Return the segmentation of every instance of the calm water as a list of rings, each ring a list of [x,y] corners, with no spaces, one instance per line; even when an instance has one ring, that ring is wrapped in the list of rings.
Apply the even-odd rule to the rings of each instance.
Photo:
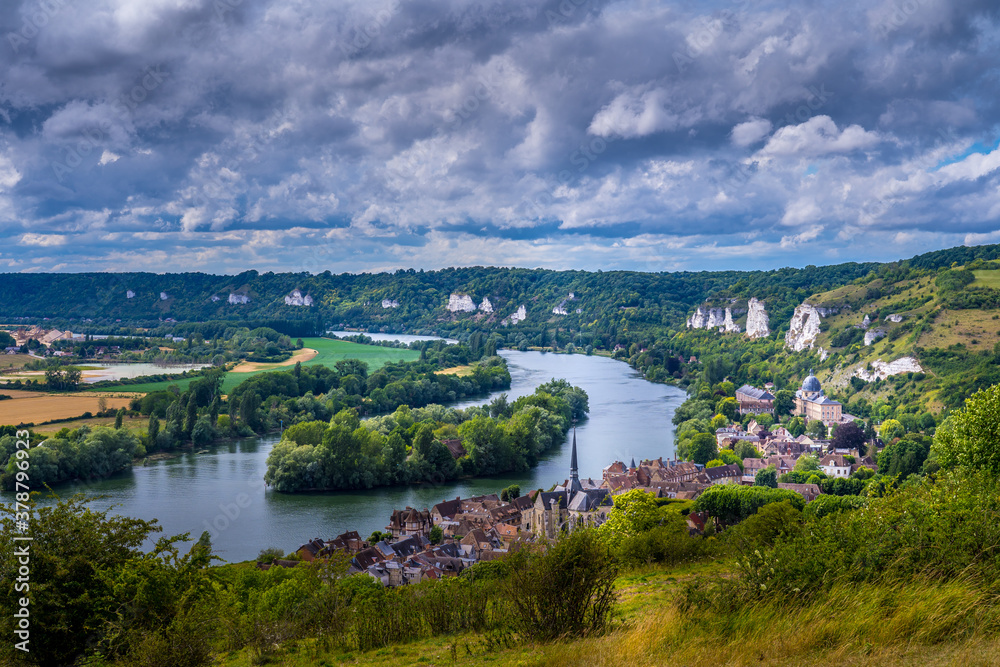
[[[265,488],[262,481],[267,455],[278,438],[264,436],[217,447],[204,454],[187,454],[175,459],[153,463],[87,487],[59,487],[59,495],[68,496],[77,490],[107,495],[93,504],[100,509],[116,504],[115,512],[145,519],[158,519],[167,536],[189,531],[195,539],[207,529],[220,556],[231,562],[253,559],[263,547],[275,546],[289,552],[312,537],[330,538],[352,528],[366,537],[375,529],[384,529],[394,508],[430,506],[448,498],[495,492],[515,482],[524,490],[549,486],[567,479],[571,446],[567,443],[527,473],[430,486],[374,489],[362,492],[284,495]],[[552,378],[564,378],[588,391],[591,417],[577,427],[580,477],[597,477],[611,461],[672,456],[672,414],[685,398],[681,389],[647,382],[624,363],[597,356],[543,354],[538,352],[503,351],[512,374],[511,398],[533,392],[537,385]],[[484,399],[466,402],[462,406],[485,403]]]
[[[164,374],[178,374],[192,370],[199,370],[212,364],[160,364],[140,362],[142,363],[100,364],[100,370],[89,370],[83,372],[83,381],[88,384],[103,380],[114,380]]]

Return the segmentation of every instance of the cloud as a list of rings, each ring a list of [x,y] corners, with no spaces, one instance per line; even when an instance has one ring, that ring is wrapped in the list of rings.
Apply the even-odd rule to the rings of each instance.
[[[69,240],[67,236],[59,235],[47,235],[43,234],[25,233],[20,238],[20,243],[24,245],[30,246],[49,247],[65,245]]]
[[[994,120],[1000,115],[1000,66],[986,45],[997,42],[1000,7],[986,0],[923,0],[909,13],[894,1],[731,3],[723,8],[671,1],[593,0],[559,4],[556,0],[408,3],[389,0],[210,2],[195,0],[94,0],[84,3],[56,3],[37,33],[0,49],[0,266],[19,271],[59,265],[65,270],[148,269],[168,260],[177,270],[369,270],[407,265],[429,268],[465,261],[557,267],[678,269],[723,267],[766,268],[779,264],[891,258],[969,240],[991,239],[1000,227],[1000,157]],[[0,35],[16,34],[39,5],[33,0],[15,0],[0,5]],[[794,250],[808,244],[809,258]]]
[[[763,155],[780,156],[813,157],[836,153],[846,153],[872,147],[882,140],[877,133],[865,131],[860,125],[851,125],[840,131],[836,124],[828,115],[814,116],[802,124],[780,128],[769,140],[761,151]]]
[[[733,144],[739,147],[746,147],[756,143],[770,134],[772,127],[771,121],[761,118],[755,118],[737,125],[732,129],[731,138]]]

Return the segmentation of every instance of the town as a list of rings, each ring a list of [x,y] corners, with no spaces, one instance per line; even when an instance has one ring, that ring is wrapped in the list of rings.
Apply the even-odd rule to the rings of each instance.
[[[800,481],[814,477],[829,480],[871,477],[879,468],[865,447],[838,448],[834,440],[793,434],[783,425],[766,426],[756,420],[763,414],[774,415],[774,395],[767,390],[744,385],[735,391],[740,415],[753,415],[744,429],[739,421],[716,430],[716,443],[720,451],[752,451],[754,455],[733,463],[705,464],[661,458],[613,462],[604,468],[600,480],[579,478],[575,430],[573,434],[569,477],[546,492],[540,488],[522,496],[518,487],[493,494],[445,500],[428,509],[406,508],[393,510],[384,532],[377,531],[366,541],[354,530],[326,540],[316,537],[299,546],[289,557],[257,562],[258,568],[287,567],[339,557],[349,561],[348,574],[366,573],[386,587],[400,586],[457,575],[477,563],[499,559],[527,545],[545,543],[577,528],[602,526],[614,506],[615,496],[639,489],[659,498],[694,501],[709,487],[722,484],[765,485],[762,472],[772,471],[776,488],[792,490],[809,503],[824,493],[819,483]],[[860,431],[851,415],[843,413],[841,404],[825,396],[816,377],[810,374],[796,393],[794,413],[833,430],[842,425]],[[705,513],[686,511],[687,523],[690,534],[702,534],[711,518]],[[876,437],[872,442],[875,451],[882,443]]]

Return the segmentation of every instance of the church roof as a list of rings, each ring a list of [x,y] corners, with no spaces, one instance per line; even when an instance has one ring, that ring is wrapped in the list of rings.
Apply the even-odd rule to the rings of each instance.
[[[801,388],[803,392],[821,392],[821,385],[818,379],[810,371],[810,375],[805,378]]]

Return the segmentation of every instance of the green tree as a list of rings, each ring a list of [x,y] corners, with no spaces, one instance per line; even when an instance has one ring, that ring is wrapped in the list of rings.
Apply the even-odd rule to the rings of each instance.
[[[184,591],[163,590],[156,587],[166,581],[158,574],[168,566],[160,559],[171,543],[162,539],[152,553],[146,554],[143,546],[151,534],[160,530],[155,522],[111,515],[106,511],[92,511],[80,495],[51,506],[35,508],[32,530],[30,591],[19,592],[15,587],[19,565],[16,552],[24,543],[15,542],[14,507],[2,506],[3,524],[0,542],[0,605],[6,610],[18,609],[17,599],[27,596],[30,600],[30,653],[24,656],[37,665],[57,665],[72,664],[86,653],[98,649],[113,649],[111,632],[120,621],[118,615],[123,608],[135,610],[136,614],[126,619],[128,626],[119,630],[134,634],[151,610],[141,608],[142,600],[123,600],[117,595],[116,583],[125,571],[145,569],[152,590],[160,590],[165,598],[155,603],[155,610],[171,604],[171,597]],[[0,651],[0,657],[10,650],[16,620],[6,611],[0,618],[0,628],[7,639]]]
[[[794,407],[794,393],[788,390],[780,390],[775,393],[775,398],[773,402],[773,407],[776,416],[790,415]]]
[[[156,440],[160,430],[160,424],[159,420],[155,415],[151,414],[149,418],[147,429],[147,434],[149,439],[150,447],[155,447]]]
[[[754,486],[763,487],[777,488],[777,477],[774,465],[770,465],[756,472],[754,480]]]
[[[716,412],[723,415],[731,421],[737,419],[739,412],[739,405],[735,398],[731,397],[725,397],[719,401],[716,407]]]
[[[501,490],[500,499],[505,502],[511,502],[521,496],[520,486],[517,484],[513,484]]]
[[[810,437],[817,439],[825,439],[827,435],[827,429],[824,423],[819,420],[811,420],[808,424],[807,431]]]
[[[440,526],[436,525],[430,529],[428,536],[429,541],[433,544],[439,544],[443,541],[444,535],[443,529]]]
[[[794,468],[795,471],[800,472],[810,472],[819,470],[819,460],[815,455],[809,454],[802,454],[796,461]]]
[[[608,514],[607,521],[599,527],[600,534],[612,545],[616,544],[623,538],[647,531],[660,523],[664,515],[664,511],[658,503],[655,495],[642,489],[634,489],[612,497],[614,506]]]
[[[806,427],[803,417],[795,416],[788,423],[787,428],[789,432],[794,438],[804,434],[806,431]]]
[[[745,440],[740,440],[734,445],[733,450],[737,458],[742,461],[743,459],[752,458],[761,458],[760,451],[751,443]]]
[[[691,438],[689,449],[689,457],[693,462],[704,465],[709,461],[717,457],[718,453],[717,440],[712,434],[704,433],[698,433]]]
[[[119,429],[122,428],[125,414],[125,410],[126,409],[122,408],[117,411],[114,426],[115,429]]]
[[[954,413],[937,428],[933,445],[939,464],[944,468],[958,466],[983,469],[995,474],[1000,473],[1000,385],[996,385],[980,390],[967,399],[964,407]]]
[[[892,419],[888,419],[883,422],[879,428],[879,438],[886,444],[890,443],[893,439],[901,437],[905,434],[905,428],[899,420]]]

